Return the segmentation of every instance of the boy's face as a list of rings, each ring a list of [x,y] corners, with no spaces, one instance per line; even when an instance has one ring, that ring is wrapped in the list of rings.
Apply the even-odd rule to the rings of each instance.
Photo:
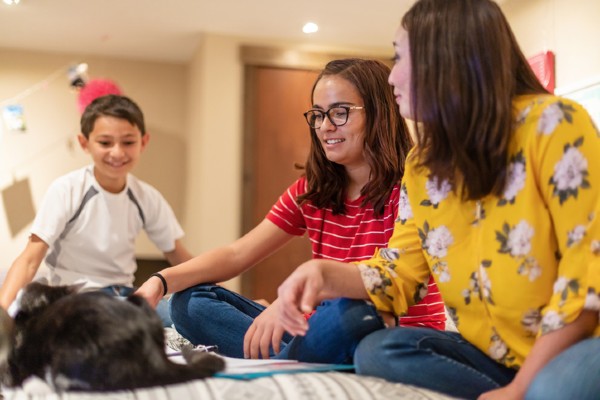
[[[108,116],[101,116],[96,120],[92,131],[87,139],[81,134],[77,137],[83,150],[91,155],[94,165],[94,173],[96,179],[103,189],[113,193],[118,193],[125,187],[127,175],[137,163],[149,139],[149,135],[142,135],[138,127],[130,124],[127,120]]]

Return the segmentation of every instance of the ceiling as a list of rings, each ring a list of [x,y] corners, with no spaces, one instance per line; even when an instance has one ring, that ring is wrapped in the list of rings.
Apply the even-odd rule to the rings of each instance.
[[[390,47],[393,34],[403,14],[415,0],[165,0],[21,0],[19,5],[9,6],[0,1],[0,48],[55,52],[82,55],[97,55],[182,63],[191,59],[204,32],[247,38],[252,41],[263,39],[292,41],[310,45],[383,49]],[[302,33],[301,28],[308,20],[317,23],[321,29],[312,35]]]

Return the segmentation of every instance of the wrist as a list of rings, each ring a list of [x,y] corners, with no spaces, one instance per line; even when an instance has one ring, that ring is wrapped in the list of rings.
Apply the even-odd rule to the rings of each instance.
[[[151,278],[154,277],[158,279],[161,283],[163,291],[162,295],[165,296],[168,292],[168,285],[166,280],[164,276],[159,272],[156,272],[150,275]]]

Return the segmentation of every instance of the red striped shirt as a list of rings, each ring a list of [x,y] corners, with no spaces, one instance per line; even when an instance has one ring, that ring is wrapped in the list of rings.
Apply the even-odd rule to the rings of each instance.
[[[297,196],[306,192],[306,179],[302,176],[283,193],[267,215],[266,218],[288,234],[301,236],[307,233],[311,242],[313,258],[331,259],[344,262],[352,262],[370,259],[378,248],[387,247],[387,243],[393,232],[395,220],[398,212],[400,191],[399,185],[395,185],[385,204],[383,214],[377,217],[371,205],[361,206],[364,196],[345,203],[346,213],[334,215],[330,208],[321,209],[307,202],[300,206],[296,201]],[[428,294],[420,303],[410,307],[407,314],[400,319],[400,325],[425,326],[440,329],[445,329],[445,316],[443,303],[435,282],[430,278]]]

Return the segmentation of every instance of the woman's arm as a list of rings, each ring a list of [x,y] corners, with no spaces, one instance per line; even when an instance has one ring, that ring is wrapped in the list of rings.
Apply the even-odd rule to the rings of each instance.
[[[537,339],[531,351],[517,374],[511,383],[505,387],[484,393],[479,398],[479,400],[487,400],[500,399],[507,400],[524,398],[526,391],[536,374],[553,358],[561,352],[580,341],[587,338],[591,335],[598,324],[598,311],[584,310],[576,320],[562,328],[548,333]]]
[[[285,232],[269,221],[265,219],[251,231],[231,244],[207,251],[184,262],[165,269],[160,272],[167,282],[168,294],[183,290],[196,284],[210,282],[221,282],[237,276],[268,256],[288,242],[293,236]],[[161,280],[156,277],[151,277],[135,292],[148,300],[150,304],[156,305],[163,295],[163,288]]]

